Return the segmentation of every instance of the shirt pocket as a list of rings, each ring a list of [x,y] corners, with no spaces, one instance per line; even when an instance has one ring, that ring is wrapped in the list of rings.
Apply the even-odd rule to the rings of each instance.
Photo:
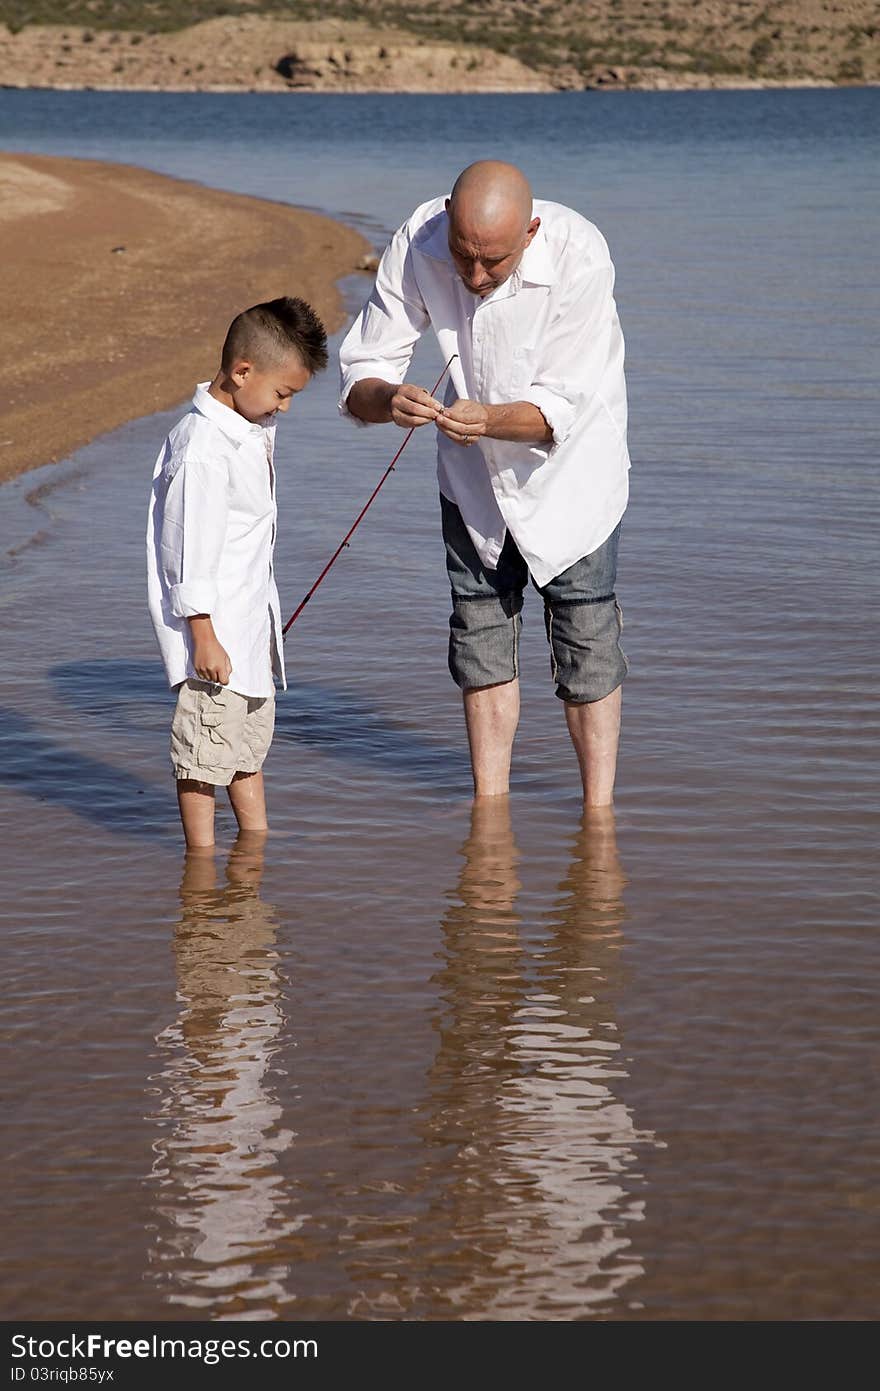
[[[524,345],[515,349],[512,358],[509,379],[509,392],[511,400],[515,400],[531,386],[536,371],[537,345]]]

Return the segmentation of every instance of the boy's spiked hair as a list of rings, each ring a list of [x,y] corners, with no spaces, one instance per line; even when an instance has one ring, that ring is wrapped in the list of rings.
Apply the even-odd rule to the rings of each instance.
[[[248,360],[261,369],[276,365],[293,351],[298,354],[305,368],[311,373],[324,369],[328,360],[325,327],[309,304],[297,297],[281,297],[254,306],[238,314],[229,327],[223,347],[221,364],[224,371],[229,371],[237,361]]]

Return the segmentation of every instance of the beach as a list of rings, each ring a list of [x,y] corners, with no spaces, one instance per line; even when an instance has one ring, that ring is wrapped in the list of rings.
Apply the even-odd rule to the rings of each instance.
[[[213,376],[227,325],[242,307],[283,294],[299,295],[313,304],[331,332],[341,326],[344,311],[336,283],[370,247],[357,232],[332,219],[278,203],[226,193],[132,167],[67,158],[2,154],[0,160],[0,249],[5,269],[5,313],[14,330],[0,438],[0,480],[65,457],[85,443],[129,420],[175,405],[190,394],[194,382]]]
[[[5,286],[19,349],[15,430],[41,459],[80,395],[83,435],[111,423],[103,385],[113,386],[119,428],[0,487],[0,934],[3,962],[6,1319],[116,1326],[273,1324],[281,1339],[321,1322],[331,1360],[349,1323],[441,1329],[453,1349],[457,1328],[527,1322],[535,1329],[597,1322],[873,1321],[878,1316],[880,1138],[870,1077],[880,1050],[877,1004],[878,719],[870,632],[876,616],[877,412],[876,148],[880,91],[855,90],[447,95],[0,91],[0,130],[18,181]],[[518,163],[540,197],[582,212],[608,240],[626,349],[632,477],[616,582],[628,663],[614,821],[583,818],[577,763],[553,684],[540,596],[528,589],[518,656],[522,702],[509,802],[474,807],[460,693],[446,671],[449,607],[433,429],[419,430],[288,638],[265,785],[271,830],[264,847],[240,842],[225,797],[218,798],[216,855],[185,857],[167,748],[173,705],[145,603],[144,536],[153,462],[195,380],[212,371],[223,327],[240,302],[288,289],[308,294],[334,324],[329,363],[279,422],[275,447],[278,525],[274,565],[285,619],[328,564],[403,440],[393,425],[358,430],[338,413],[335,362],[347,316],[371,290],[370,276],[332,277],[356,265],[364,246],[347,223],[380,248],[419,203],[447,193],[463,165],[488,153]],[[426,333],[407,376],[430,386],[445,359]],[[262,1359],[259,1386],[291,1374],[291,1361]]]

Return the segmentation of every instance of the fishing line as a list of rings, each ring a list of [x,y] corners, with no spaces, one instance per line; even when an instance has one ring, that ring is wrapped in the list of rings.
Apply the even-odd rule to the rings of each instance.
[[[412,426],[354,523],[314,583],[281,631],[284,638],[288,631],[319,586],[344,548],[348,546],[351,537],[389,475],[394,468],[417,426]],[[431,391],[431,396],[436,392],[457,354],[453,354],[449,359]]]

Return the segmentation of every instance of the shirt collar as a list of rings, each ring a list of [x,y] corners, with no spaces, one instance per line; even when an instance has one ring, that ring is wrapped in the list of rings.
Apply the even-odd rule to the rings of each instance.
[[[210,382],[204,382],[197,385],[192,401],[194,408],[202,415],[217,425],[236,446],[240,446],[263,432],[266,427],[258,423],[251,422],[212,396],[209,391]]]
[[[550,285],[556,282],[556,269],[553,263],[542,221],[533,239],[524,252],[520,263],[510,280],[517,276],[521,283]],[[418,251],[431,258],[453,264],[448,243],[448,217],[444,209],[426,224],[417,245]]]
[[[521,280],[526,283],[542,285],[552,285],[557,279],[556,269],[551,256],[543,221],[523,255],[518,270]]]
[[[441,211],[430,218],[420,231],[415,241],[416,248],[423,254],[433,259],[444,261],[451,263],[451,255],[448,244],[448,217],[444,208]]]

